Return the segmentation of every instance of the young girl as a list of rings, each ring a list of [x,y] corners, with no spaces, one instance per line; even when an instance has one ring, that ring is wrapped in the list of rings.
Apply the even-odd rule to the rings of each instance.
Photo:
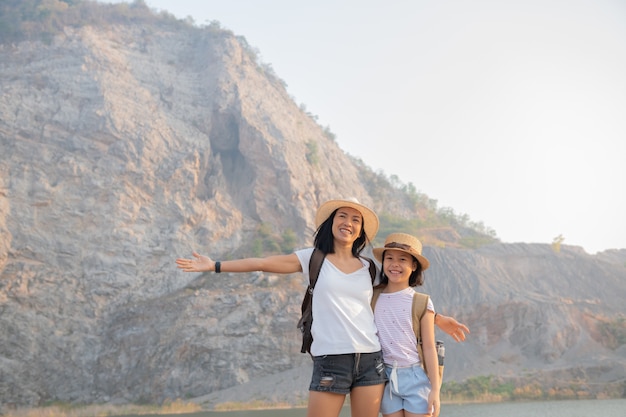
[[[410,235],[402,233],[393,233],[386,238],[384,247],[373,249],[374,256],[382,265],[381,285],[383,289],[376,302],[374,314],[382,349],[388,383],[385,387],[381,405],[381,411],[384,417],[437,416],[440,410],[440,382],[434,332],[434,306],[429,297],[426,311],[420,322],[420,338],[422,342],[423,359],[418,355],[417,342],[413,329],[412,320],[413,287],[423,284],[423,271],[429,267],[429,261],[421,255],[422,245],[418,239]],[[428,371],[427,376],[422,366],[422,359]]]

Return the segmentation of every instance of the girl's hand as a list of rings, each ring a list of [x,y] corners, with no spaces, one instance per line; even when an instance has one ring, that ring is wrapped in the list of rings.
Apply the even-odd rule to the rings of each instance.
[[[430,410],[430,414],[427,414],[433,417],[438,417],[440,412],[440,402],[439,393],[432,389],[430,395],[429,393],[428,402],[428,410]]]
[[[209,257],[201,255],[195,252],[191,253],[196,259],[190,259],[178,258],[176,261],[177,267],[185,272],[200,272],[215,271],[215,262],[210,259]]]
[[[442,330],[446,333],[453,337],[455,341],[460,342],[466,340],[466,333],[470,334],[469,328],[452,317],[441,315],[443,314],[437,314],[435,324]]]

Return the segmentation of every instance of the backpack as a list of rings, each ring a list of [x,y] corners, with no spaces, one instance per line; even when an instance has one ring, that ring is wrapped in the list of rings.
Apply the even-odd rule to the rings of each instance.
[[[301,309],[301,318],[296,326],[301,330],[303,339],[301,349],[301,353],[309,353],[313,339],[311,332],[311,328],[313,319],[312,314],[312,301],[313,291],[315,286],[326,254],[314,247],[309,263],[309,284],[303,299]],[[369,262],[369,271],[373,286],[376,276],[376,266],[372,260],[366,257],[361,257]]]
[[[417,340],[417,349],[421,364],[427,375],[426,363],[423,357],[422,343],[420,335],[420,322],[426,311],[429,297],[427,294],[415,292],[413,297],[412,306],[412,325],[415,336]],[[374,292],[371,303],[372,312],[374,311],[375,305],[379,296],[382,292],[385,286],[378,286],[374,288]],[[439,362],[439,370],[440,382],[442,381],[443,371],[443,363]],[[443,345],[443,342],[437,341],[437,345]]]

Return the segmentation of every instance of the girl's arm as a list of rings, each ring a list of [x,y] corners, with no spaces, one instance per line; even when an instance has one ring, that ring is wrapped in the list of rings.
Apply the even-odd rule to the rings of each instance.
[[[214,261],[209,257],[193,252],[192,254],[194,258],[190,259],[180,258],[176,260],[177,267],[185,272],[216,272],[216,264],[219,262],[219,272],[248,272],[259,271],[284,274],[302,272],[302,267],[296,254],[270,256],[263,258],[247,258],[235,260],[222,261]]]
[[[420,322],[420,335],[422,342],[423,359],[425,363],[429,380],[431,384],[431,391],[428,398],[428,407],[434,417],[438,416],[440,411],[440,391],[441,381],[439,375],[439,368],[435,343],[434,322],[434,312],[427,310]]]
[[[464,341],[466,337],[466,333],[470,334],[469,328],[452,317],[447,316],[437,313],[435,316],[435,323],[439,328],[452,337],[458,342]]]

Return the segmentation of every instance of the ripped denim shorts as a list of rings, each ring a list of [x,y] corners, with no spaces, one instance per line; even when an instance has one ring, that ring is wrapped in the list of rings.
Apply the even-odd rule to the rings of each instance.
[[[360,386],[365,386],[383,384],[387,381],[381,351],[373,353],[360,353],[333,355],[326,355],[313,357],[313,371],[312,378],[309,390],[314,391],[330,392],[341,394],[349,394],[352,388]]]

